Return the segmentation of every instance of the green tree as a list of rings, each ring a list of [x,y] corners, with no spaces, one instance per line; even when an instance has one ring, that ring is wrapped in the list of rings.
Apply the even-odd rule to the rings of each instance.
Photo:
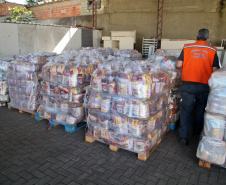
[[[26,0],[28,5],[32,6],[33,5],[34,5],[38,2],[45,2],[45,0]]]
[[[24,7],[19,7],[21,8],[15,7],[13,8],[8,8],[8,11],[11,11],[11,15],[9,19],[12,20],[18,21],[22,21],[26,22],[31,21],[36,19],[33,12],[31,11],[26,11],[26,8]]]

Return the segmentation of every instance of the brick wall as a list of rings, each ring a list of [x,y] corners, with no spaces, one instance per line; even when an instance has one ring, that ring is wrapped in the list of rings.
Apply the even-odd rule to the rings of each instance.
[[[77,4],[73,4],[62,6],[53,7],[52,10],[52,14],[51,18],[61,18],[65,17],[80,16],[81,12],[81,4],[79,3],[75,3]]]
[[[51,18],[51,13],[50,15],[51,11],[50,13],[50,8],[42,8],[44,9],[31,10],[34,14],[37,20],[43,19],[47,19]]]
[[[35,16],[38,20],[45,19],[70,17],[79,16],[81,15],[81,5],[80,0],[67,0],[67,1],[51,3],[43,4],[44,5],[33,6],[28,9],[34,12]]]
[[[18,8],[23,6],[22,5],[11,3],[6,2],[4,3],[0,3],[0,15],[7,15],[11,14],[11,11],[8,11],[9,6],[11,8],[13,8],[17,6]]]

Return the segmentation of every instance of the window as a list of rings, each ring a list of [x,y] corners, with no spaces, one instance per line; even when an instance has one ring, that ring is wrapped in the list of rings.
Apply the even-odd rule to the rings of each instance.
[[[101,8],[101,0],[92,0],[88,0],[88,4],[87,8],[88,10],[92,10],[93,2],[94,1],[94,9],[95,7],[95,2],[97,2],[97,8]]]

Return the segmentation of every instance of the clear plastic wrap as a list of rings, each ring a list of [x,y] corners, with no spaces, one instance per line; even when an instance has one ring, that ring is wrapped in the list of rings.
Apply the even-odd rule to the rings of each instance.
[[[140,61],[127,62],[121,61],[113,61],[115,62],[101,63],[94,72],[92,76],[90,89],[88,91],[88,104],[87,102],[88,112],[87,120],[88,126],[88,133],[97,139],[108,144],[114,145],[132,151],[143,154],[150,150],[157,142],[167,130],[169,122],[168,100],[170,83],[169,78],[169,74],[163,69],[153,66],[148,63]]]
[[[85,88],[90,81],[92,74],[96,67],[96,61],[98,64],[98,59],[101,58],[100,55],[99,50],[95,50],[92,48],[83,48],[83,50],[78,51],[65,52],[60,56],[53,58],[48,58],[49,62],[44,66],[41,75],[43,81],[41,85],[41,105],[38,112],[45,118],[59,123],[72,125],[77,123],[84,119],[85,113],[85,106],[82,104],[86,104],[85,99]],[[93,56],[91,57],[91,53]]]
[[[81,110],[78,111],[78,109],[75,114],[71,112],[69,113],[65,113],[54,108],[47,107],[42,105],[40,105],[37,111],[40,115],[46,119],[58,122],[59,123],[73,125],[78,123],[83,120],[84,116],[83,109],[83,107],[76,107]],[[73,111],[71,108],[70,111]]]
[[[213,88],[215,89],[211,89],[210,93],[209,93],[207,105],[206,109],[207,111],[216,113],[226,115],[226,88]]]
[[[13,59],[14,61],[14,58],[3,58],[5,59],[0,59],[0,106],[4,106],[6,102],[9,102],[9,98],[8,85],[6,79],[7,81],[7,74],[6,76],[8,66]]]
[[[141,60],[142,58],[142,54],[140,53],[136,50],[117,50],[119,51],[115,52],[114,56],[115,55],[116,57],[129,58],[132,60]]]
[[[213,73],[212,73],[211,77],[208,82],[209,85],[212,89],[217,88],[226,88],[226,82],[225,78],[226,74],[226,65],[224,65],[224,66]]]
[[[225,133],[226,127],[226,116],[218,114],[214,114],[208,113],[206,111],[205,115],[204,124],[204,132],[205,136],[218,140],[225,140],[226,142],[226,131]]]
[[[111,70],[111,66],[101,64],[94,72],[92,76],[91,84],[91,88],[96,91],[103,92],[116,95],[133,97],[143,99],[149,99],[156,94],[160,94],[167,91],[169,87],[169,75],[164,70],[160,70],[156,69],[149,71],[144,71],[141,66],[133,66],[133,68],[127,67],[125,69]]]
[[[163,123],[161,128],[155,128],[149,133],[147,137],[143,138],[135,137],[130,134],[126,133],[127,130],[125,129],[126,127],[125,126],[130,122],[124,122],[117,126],[120,128],[117,130],[121,131],[121,133],[102,127],[99,125],[90,123],[88,129],[88,133],[97,139],[105,143],[117,146],[125,149],[131,151],[136,152],[142,154],[144,154],[149,151],[153,148],[157,142],[167,130],[167,124],[169,123],[165,122]],[[135,125],[137,126],[133,128],[139,128],[136,123]],[[139,134],[139,130],[135,132]]]
[[[147,119],[157,112],[161,110],[168,105],[168,93],[156,96],[153,98],[148,100],[144,100],[136,98],[120,96],[115,95],[111,95],[103,93],[90,90],[91,93],[89,98],[88,107],[92,109],[97,109],[102,112],[107,113],[111,113],[115,112],[115,113],[127,116],[131,118],[143,119]]]
[[[8,104],[12,107],[23,110],[27,112],[31,112],[36,111],[39,105],[40,89],[41,89],[39,75],[41,73],[43,65],[48,62],[46,61],[47,57],[53,54],[41,53],[39,54],[31,54],[22,56],[18,56],[16,61],[14,61],[8,64],[7,77],[7,81],[9,88],[9,93],[11,102]]]
[[[206,136],[204,136],[200,141],[197,151],[197,157],[206,161],[210,162],[211,164],[215,164],[224,167],[226,167],[226,142],[221,140],[216,140]]]
[[[81,86],[85,83],[84,78],[84,68],[79,66],[67,64],[49,63],[43,67],[42,76],[42,78],[48,81],[56,83],[59,83],[66,86],[72,87],[76,87]]]
[[[226,105],[226,100],[225,102],[226,94],[226,68],[224,65],[222,68],[217,70],[216,72],[212,73],[211,77],[209,80],[209,85],[211,90],[208,99],[205,116],[204,117],[204,123],[203,136],[199,144],[197,152],[197,157],[203,160],[210,162],[211,164],[215,164],[226,168]]]

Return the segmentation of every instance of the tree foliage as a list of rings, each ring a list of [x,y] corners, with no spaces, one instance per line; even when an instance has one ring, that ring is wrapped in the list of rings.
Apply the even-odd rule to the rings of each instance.
[[[18,21],[22,21],[26,22],[31,21],[36,19],[33,12],[31,11],[26,11],[26,8],[24,7],[20,7],[18,8],[17,6],[13,8],[8,8],[8,11],[11,11],[11,15],[9,19],[12,20]]]
[[[29,6],[30,4],[31,6],[34,5],[39,2],[44,2],[46,0],[26,0]]]

